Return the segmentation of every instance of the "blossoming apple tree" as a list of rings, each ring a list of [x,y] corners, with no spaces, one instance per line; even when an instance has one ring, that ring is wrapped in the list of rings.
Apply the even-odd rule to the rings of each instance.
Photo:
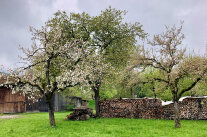
[[[55,92],[60,92],[69,87],[73,87],[79,84],[85,80],[85,75],[88,73],[83,68],[85,60],[90,56],[92,50],[89,48],[88,43],[80,39],[74,39],[76,38],[68,39],[67,27],[66,29],[62,24],[61,26],[61,21],[56,18],[53,18],[53,24],[50,20],[40,29],[31,28],[32,38],[33,43],[29,49],[21,48],[24,54],[24,56],[20,58],[24,61],[23,66],[15,70],[9,70],[10,73],[7,77],[7,82],[2,85],[12,88],[13,92],[22,91],[30,94],[32,98],[39,96],[45,96],[48,107],[49,117],[51,127],[52,126],[56,126],[55,122],[53,106],[52,105],[52,98]]]

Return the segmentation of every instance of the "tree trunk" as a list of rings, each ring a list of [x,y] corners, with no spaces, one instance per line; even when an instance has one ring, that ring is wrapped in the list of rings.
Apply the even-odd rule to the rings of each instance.
[[[55,127],[56,125],[55,120],[53,107],[52,102],[52,98],[48,99],[47,98],[47,102],[49,115],[50,126]]]
[[[133,90],[132,86],[130,89],[131,93],[131,98],[134,98]]]
[[[96,117],[99,117],[100,115],[100,111],[99,100],[100,102],[99,90],[95,90],[94,93],[95,91],[95,105],[96,113]]]
[[[46,100],[48,107],[49,116],[50,126],[54,127],[56,126],[55,122],[54,113],[52,101],[52,98],[54,94],[50,92],[50,87],[49,89],[50,85],[50,59],[48,59],[46,63],[47,63],[45,67],[46,69],[45,76],[46,74],[47,87],[49,88],[48,90],[48,94],[46,96]]]
[[[154,94],[154,98],[157,98],[157,96],[155,92],[154,82],[153,84],[153,89],[152,89]]]
[[[175,128],[180,128],[181,126],[180,122],[180,118],[179,109],[178,100],[174,100],[174,112],[175,118],[174,116],[175,124]]]

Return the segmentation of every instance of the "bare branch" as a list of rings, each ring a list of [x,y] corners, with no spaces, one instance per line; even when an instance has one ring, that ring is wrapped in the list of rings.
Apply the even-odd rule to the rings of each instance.
[[[187,91],[191,90],[194,86],[195,88],[195,85],[202,79],[200,77],[196,79],[189,87],[182,90],[178,95],[178,99]]]

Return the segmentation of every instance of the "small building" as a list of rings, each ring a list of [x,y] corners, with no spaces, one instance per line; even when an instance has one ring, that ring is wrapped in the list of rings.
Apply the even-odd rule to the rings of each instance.
[[[34,111],[41,112],[47,112],[48,110],[48,106],[47,106],[45,97],[38,99],[38,101],[37,102],[33,102],[33,100],[28,99],[27,95],[24,96],[21,92],[20,92],[13,94],[12,95],[12,90],[6,87],[1,86],[0,89],[0,113],[15,113],[32,112],[36,112]],[[75,96],[69,97],[65,97],[59,93],[55,93],[52,99],[53,107],[54,107],[54,111],[59,111],[66,110],[69,105],[73,105],[73,108],[82,106],[82,100],[82,98],[80,97]],[[6,76],[2,78],[0,78],[0,85],[6,82]],[[84,102],[85,105],[87,101],[83,101]]]
[[[20,92],[13,94],[12,95],[12,90],[6,87],[2,86],[0,86],[0,113],[21,113],[26,112],[25,97],[21,92]],[[6,77],[1,77],[0,81],[0,85],[6,82]]]
[[[48,106],[47,106],[45,97],[41,98],[36,102],[31,101],[33,100],[26,100],[27,112],[29,111],[31,112],[36,111],[43,112],[47,112],[48,110]],[[65,110],[67,107],[68,102],[67,101],[65,97],[58,93],[55,93],[52,99],[52,102],[54,111],[57,111],[55,112]]]
[[[21,93],[23,92],[20,92],[13,94],[11,89],[10,89],[6,87],[0,86],[0,113],[15,113],[32,112],[37,111],[44,112],[48,111],[48,108],[44,97],[39,99],[38,102],[33,102],[33,100],[29,100],[26,94],[25,96]],[[57,93],[55,93],[53,98],[52,100],[54,108],[54,111],[61,111],[66,109],[67,101],[61,94]],[[0,85],[6,82],[6,76],[0,78]]]
[[[33,102],[33,100],[29,100],[27,97],[27,96],[22,95],[21,92],[20,92],[13,94],[11,89],[4,87],[0,87],[0,113],[14,113],[33,112],[46,112],[48,111],[48,107],[47,105],[44,97],[39,99],[37,102]],[[53,98],[52,100],[54,108],[54,111],[61,111],[66,109],[67,102],[65,98],[61,95],[59,93],[55,93]]]
[[[82,106],[82,98],[80,97],[74,96],[70,96],[72,97],[69,97],[71,101],[70,100],[70,104],[73,104],[75,106],[73,107],[78,107]]]
[[[20,93],[21,92],[13,94],[12,95],[12,90],[8,88],[4,87],[0,87],[0,113],[21,113],[26,112],[25,96]]]

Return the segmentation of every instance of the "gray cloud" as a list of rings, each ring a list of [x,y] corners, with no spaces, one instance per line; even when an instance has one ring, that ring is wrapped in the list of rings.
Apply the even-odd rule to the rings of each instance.
[[[21,53],[18,49],[19,45],[26,47],[29,47],[31,43],[31,35],[29,31],[29,26],[33,26],[37,28],[41,27],[44,23],[46,21],[56,12],[60,9],[60,10],[64,10],[68,12],[79,12],[78,7],[79,6],[76,6],[77,1],[75,0],[68,1],[58,0],[51,0],[53,1],[47,0],[46,1],[38,0],[29,1],[23,0],[0,0],[0,32],[1,30],[0,37],[0,65],[4,65],[8,67],[15,67],[19,61],[18,55],[22,54]]]
[[[180,21],[184,19],[184,27],[183,32],[186,37],[184,41],[184,45],[186,45],[187,49],[194,50],[198,52],[200,49],[200,53],[204,53],[207,42],[206,31],[207,33],[207,0],[190,0],[186,1],[174,0],[155,0],[151,1],[141,0],[43,0],[28,0],[30,1],[22,0],[0,0],[0,65],[2,64],[13,67],[18,60],[17,56],[21,54],[18,50],[18,46],[19,44],[28,48],[31,43],[30,39],[29,26],[39,27],[54,14],[58,10],[65,10],[67,13],[72,12],[82,12],[84,11],[92,15],[96,15],[100,13],[101,10],[103,10],[111,5],[114,9],[115,8],[129,11],[125,19],[128,22],[132,22],[136,21],[140,22],[143,26],[144,30],[151,35],[155,34],[160,33],[164,30],[164,25],[179,25]]]

